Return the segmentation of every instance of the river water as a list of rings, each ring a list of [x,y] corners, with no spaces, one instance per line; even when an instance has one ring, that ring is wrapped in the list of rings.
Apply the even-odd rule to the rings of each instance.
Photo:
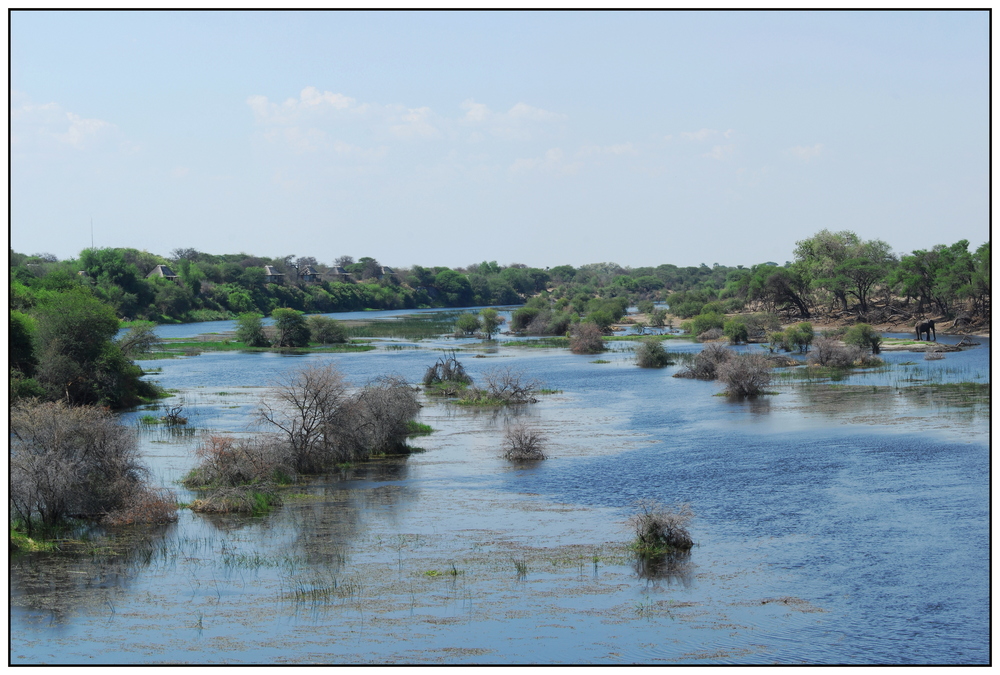
[[[284,505],[262,518],[204,516],[183,509],[176,524],[118,538],[85,556],[21,555],[11,562],[11,662],[16,663],[365,663],[962,664],[989,663],[989,406],[933,389],[909,396],[922,383],[989,382],[989,338],[979,346],[932,362],[908,351],[883,354],[893,367],[828,384],[779,380],[773,396],[731,402],[716,383],[672,378],[678,367],[640,370],[623,342],[601,357],[572,355],[568,350],[507,347],[458,355],[474,379],[495,365],[519,368],[558,392],[514,411],[472,410],[425,397],[419,419],[436,432],[413,440],[423,451],[364,464],[290,488]],[[175,484],[195,463],[198,440],[208,433],[249,433],[254,406],[279,377],[304,366],[334,362],[354,385],[391,371],[416,384],[443,349],[475,347],[477,340],[445,338],[408,343],[412,348],[332,355],[211,352],[188,358],[142,362],[174,396],[163,405],[184,404],[187,429],[140,428],[140,441],[157,483],[173,487],[185,503],[197,496]],[[631,536],[626,522],[641,497],[692,505],[695,546],[690,556],[651,570],[638,566],[625,547]],[[510,464],[498,456],[503,424],[513,418],[526,420],[546,434],[548,459],[530,466]],[[226,328],[163,326],[172,337]],[[696,342],[670,341],[672,351],[698,351]],[[144,410],[122,415],[131,424]]]

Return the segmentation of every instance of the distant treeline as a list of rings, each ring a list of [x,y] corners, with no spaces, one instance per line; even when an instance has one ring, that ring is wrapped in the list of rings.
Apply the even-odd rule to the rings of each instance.
[[[10,377],[12,398],[29,396],[119,407],[157,395],[139,379],[141,371],[132,361],[150,335],[148,327],[127,338],[116,337],[120,320],[176,322],[273,315],[275,310],[320,313],[368,309],[524,305],[512,315],[511,331],[562,336],[576,324],[593,323],[604,332],[635,304],[658,326],[670,318],[652,303],[667,301],[672,315],[690,320],[693,332],[723,326],[724,314],[745,311],[765,313],[774,320],[837,314],[872,324],[929,314],[975,325],[990,320],[990,243],[971,251],[967,240],[897,257],[883,240],[863,240],[854,233],[822,231],[797,243],[794,261],[779,265],[771,261],[747,267],[661,265],[634,269],[609,263],[541,268],[484,262],[457,269],[418,266],[394,270],[369,257],[341,257],[328,266],[306,257],[263,258],[244,254],[215,255],[179,248],[166,257],[127,248],[86,249],[76,259],[60,261],[49,254],[10,253]]]

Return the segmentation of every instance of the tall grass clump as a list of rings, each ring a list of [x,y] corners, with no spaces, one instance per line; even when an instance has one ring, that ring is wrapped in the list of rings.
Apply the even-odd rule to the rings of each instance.
[[[687,528],[694,516],[689,504],[681,504],[671,508],[665,506],[654,500],[643,499],[636,502],[638,512],[629,519],[629,523],[635,534],[631,547],[638,555],[645,557],[653,557],[676,551],[686,551],[692,548],[693,541]]]
[[[547,458],[541,449],[546,437],[535,429],[523,423],[516,423],[507,426],[504,433],[503,450],[503,457],[508,460],[521,461],[541,460]]]
[[[635,350],[635,357],[637,365],[643,368],[661,368],[673,364],[671,357],[664,348],[661,341],[654,338],[646,338],[639,343]]]

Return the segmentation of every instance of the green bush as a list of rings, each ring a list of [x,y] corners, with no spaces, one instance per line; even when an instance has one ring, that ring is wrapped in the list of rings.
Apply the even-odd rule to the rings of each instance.
[[[248,347],[265,347],[271,345],[264,333],[262,319],[261,315],[252,312],[248,312],[239,315],[236,320],[237,325],[236,332],[236,337],[239,342],[243,342]]]
[[[341,322],[327,317],[319,316],[311,316],[307,321],[308,325],[313,341],[323,344],[338,343],[346,343],[348,340],[346,329]]]
[[[730,344],[735,344],[746,343],[749,338],[748,328],[745,322],[741,319],[733,319],[725,321],[723,329],[724,334],[729,340]]]
[[[481,327],[481,325],[479,317],[471,313],[465,313],[460,315],[456,321],[456,332],[467,335],[471,335],[477,332]]]
[[[725,320],[723,314],[713,312],[711,313],[703,313],[693,318],[691,332],[694,335],[699,335],[713,328],[717,328],[721,331],[724,327]]]
[[[866,350],[870,349],[873,354],[879,354],[882,341],[882,335],[867,324],[861,323],[850,328],[845,334],[843,340],[845,344],[859,347]]]
[[[673,361],[668,353],[664,349],[661,341],[654,338],[646,338],[640,342],[635,351],[635,356],[637,364],[641,367],[646,368],[661,368],[668,365],[672,365]]]

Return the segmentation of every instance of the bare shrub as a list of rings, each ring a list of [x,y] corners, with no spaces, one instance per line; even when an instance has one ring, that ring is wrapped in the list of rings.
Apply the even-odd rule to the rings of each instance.
[[[276,430],[288,446],[294,469],[300,473],[318,473],[328,467],[331,459],[336,453],[336,439],[331,429],[348,397],[347,386],[342,374],[332,365],[311,367],[284,377],[274,391],[274,402],[262,398],[258,410],[258,420]]]
[[[813,345],[813,349],[808,359],[808,363],[835,368],[850,368],[864,356],[864,352],[860,347],[843,345],[833,338],[827,337],[815,338]]]
[[[707,344],[699,353],[694,356],[692,363],[675,376],[709,380],[716,380],[718,367],[733,357],[735,352],[717,343]]]
[[[201,461],[181,482],[188,488],[211,487],[230,487],[258,483],[288,481],[294,475],[293,462],[288,446],[273,438],[265,439],[257,437],[247,438],[238,438],[226,436],[210,436],[197,448],[196,453]]]
[[[638,365],[643,368],[661,368],[673,363],[671,358],[664,348],[661,341],[654,338],[647,338],[642,340],[635,350],[635,358]]]
[[[375,454],[382,454],[401,449],[409,432],[408,421],[413,419],[419,411],[420,406],[415,393],[401,377],[389,375],[377,378],[361,389],[352,399],[339,416],[339,429],[331,430],[337,437],[337,445],[341,452],[349,452],[351,458],[362,458]]]
[[[604,352],[606,348],[602,336],[602,332],[596,324],[589,322],[585,322],[574,325],[571,330],[570,348],[573,353],[580,354],[592,354]]]
[[[698,340],[707,341],[720,339],[725,336],[723,328],[713,327],[697,335]]]
[[[759,353],[740,353],[720,364],[717,369],[717,379],[727,385],[727,393],[731,396],[753,396],[761,393],[771,380],[771,364],[766,355]]]
[[[121,508],[108,514],[102,521],[106,524],[116,526],[124,525],[173,522],[177,520],[177,499],[174,491],[163,488],[158,489],[150,488],[146,490],[135,492],[125,499]]]
[[[10,503],[13,513],[30,533],[35,520],[49,527],[68,517],[82,517],[100,520],[114,520],[119,512],[156,501],[157,494],[152,493],[147,483],[148,470],[141,463],[134,430],[121,425],[112,413],[105,409],[87,406],[71,407],[62,402],[40,403],[36,400],[22,400],[10,408]],[[163,509],[150,509],[148,515],[160,523],[164,518]]]
[[[484,386],[480,388],[475,386],[471,387],[465,391],[462,397],[467,402],[482,404],[507,405],[538,402],[533,393],[542,385],[539,380],[528,378],[524,372],[508,366],[493,368],[485,372],[482,379]]]
[[[534,429],[522,423],[516,423],[507,426],[504,433],[503,454],[504,459],[519,461],[538,460],[546,459],[541,447],[546,437]]]
[[[629,524],[634,530],[636,537],[632,545],[633,549],[642,556],[654,556],[676,550],[689,550],[693,545],[693,541],[687,528],[694,516],[689,504],[680,504],[672,508],[666,507],[654,500],[643,499],[635,503],[639,511],[629,519]]]
[[[466,372],[463,365],[458,360],[452,351],[448,356],[439,358],[437,362],[428,368],[423,378],[423,385],[429,386],[446,383],[472,384],[473,380]]]
[[[417,414],[419,407],[415,393],[401,377],[385,376],[372,381],[353,395],[349,395],[342,375],[331,366],[309,368],[289,377],[276,390],[276,403],[262,400],[258,412],[261,421],[275,429],[286,447],[290,465],[298,473],[320,473],[340,463],[366,459],[373,454],[388,452],[403,447],[408,430],[407,422]]]
[[[941,352],[931,351],[927,351],[924,355],[924,360],[941,360],[945,358],[945,354]]]

